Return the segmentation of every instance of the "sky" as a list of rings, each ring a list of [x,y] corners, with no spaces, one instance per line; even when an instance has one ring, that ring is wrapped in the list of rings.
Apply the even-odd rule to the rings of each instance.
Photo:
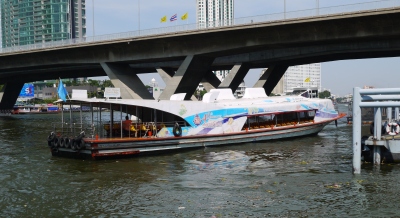
[[[196,12],[196,0],[94,0],[86,0],[86,20],[87,36],[113,34],[132,31],[165,27],[176,25],[191,24],[196,22],[195,18]],[[377,88],[389,88],[400,87],[400,58],[386,58],[366,59],[326,62],[322,63],[321,79],[322,83],[322,89],[326,89],[338,96],[342,96],[353,93],[353,87],[373,86]],[[234,15],[235,19],[243,17],[247,17],[284,12],[286,5],[286,12],[295,11],[299,11],[314,8],[318,5],[321,10],[328,7],[332,10],[338,10],[334,6],[345,5],[349,9],[357,7],[358,3],[373,2],[372,0],[234,0]],[[246,87],[252,87],[255,83],[260,75],[261,69],[252,69],[245,78]],[[165,86],[160,77],[156,73],[140,76],[142,80],[145,84],[149,84],[151,79],[154,77],[161,87]],[[161,23],[160,21],[163,16],[167,16],[168,20],[174,14],[178,15],[178,21]],[[188,18],[185,22],[179,19],[184,13],[188,13]],[[376,0],[374,4],[383,4]]]

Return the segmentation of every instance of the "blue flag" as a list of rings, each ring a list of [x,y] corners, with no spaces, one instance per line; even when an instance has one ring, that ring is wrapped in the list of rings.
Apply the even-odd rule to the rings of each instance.
[[[61,78],[60,80],[57,92],[58,92],[59,97],[64,101],[66,101],[66,97],[68,93],[67,92],[63,84]]]

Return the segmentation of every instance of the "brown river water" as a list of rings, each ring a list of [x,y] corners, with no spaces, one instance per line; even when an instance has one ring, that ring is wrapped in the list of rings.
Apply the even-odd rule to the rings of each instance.
[[[399,217],[400,175],[400,164],[383,164],[379,168],[368,163],[363,163],[360,175],[352,175],[352,127],[347,125],[345,120],[340,120],[338,126],[329,125],[317,135],[308,137],[180,151],[156,155],[113,160],[90,161],[52,157],[47,146],[46,138],[49,133],[51,123],[59,121],[61,115],[20,115],[0,118],[0,217]],[[342,113],[346,108],[340,105],[339,109]]]

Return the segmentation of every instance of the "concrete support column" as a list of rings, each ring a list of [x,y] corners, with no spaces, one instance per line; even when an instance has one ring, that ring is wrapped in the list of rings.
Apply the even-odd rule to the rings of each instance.
[[[202,83],[204,87],[207,92],[210,92],[211,89],[214,89],[218,87],[221,83],[221,82],[218,78],[212,71],[207,71],[209,72],[206,72],[205,76],[202,81],[201,83]]]
[[[2,90],[0,90],[3,93],[0,93],[0,110],[12,110],[18,97],[25,82],[17,81],[13,82],[9,82],[5,84],[4,85]]]
[[[121,97],[124,99],[154,99],[153,97],[137,75],[133,72],[132,68],[130,68],[128,64],[105,63],[101,63],[101,65],[115,87],[121,89]]]
[[[165,84],[169,84],[169,82],[170,82],[172,78],[175,73],[176,72],[172,69],[166,68],[158,68],[156,69],[158,73],[163,80]],[[193,94],[191,97],[192,102],[193,101],[197,101],[198,100]]]
[[[229,88],[233,91],[231,92],[235,92],[238,87],[248,72],[250,68],[249,68],[248,64],[243,63],[241,64],[236,64],[231,70],[227,76],[221,83],[218,87],[219,88]]]
[[[281,78],[289,67],[288,65],[275,65],[270,67],[269,67],[256,83],[254,86],[256,88],[261,88],[261,87],[265,89],[267,95],[270,95],[272,91],[278,83]]]
[[[160,96],[159,99],[165,100],[169,100],[172,95],[178,93],[186,93],[185,100],[189,100],[196,90],[198,85],[204,77],[206,73],[209,69],[214,60],[213,57],[200,56],[194,55],[188,55],[185,59],[172,78],[166,83],[166,87],[163,92]]]

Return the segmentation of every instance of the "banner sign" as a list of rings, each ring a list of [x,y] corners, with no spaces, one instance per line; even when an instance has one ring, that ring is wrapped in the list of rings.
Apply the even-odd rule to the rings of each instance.
[[[24,85],[19,95],[20,98],[33,98],[34,96],[34,85],[32,84],[24,84]]]
[[[120,88],[105,88],[104,97],[109,98],[109,97],[113,97],[117,98],[121,97]]]

